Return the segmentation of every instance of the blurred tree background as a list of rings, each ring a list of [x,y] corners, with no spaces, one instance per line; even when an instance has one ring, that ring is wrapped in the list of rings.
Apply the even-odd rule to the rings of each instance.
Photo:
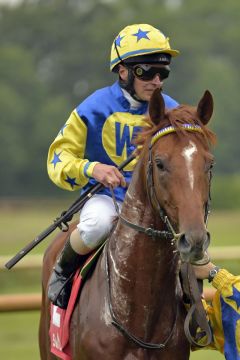
[[[215,176],[213,188],[214,206],[218,208],[225,207],[240,207],[240,183],[239,168],[240,150],[238,137],[240,132],[239,109],[239,90],[240,76],[238,67],[240,62],[240,2],[233,0],[222,2],[218,0],[76,0],[25,0],[13,6],[0,4],[0,108],[1,112],[0,137],[1,197],[63,196],[66,192],[55,187],[48,178],[46,168],[46,159],[49,145],[65,122],[72,109],[94,90],[112,83],[117,78],[109,70],[110,47],[114,38],[123,27],[132,23],[149,23],[157,27],[170,37],[171,47],[181,50],[181,55],[172,62],[172,73],[165,85],[165,91],[182,103],[196,104],[206,88],[210,90],[214,96],[215,110],[211,126],[218,136],[218,144],[214,152],[216,157]]]

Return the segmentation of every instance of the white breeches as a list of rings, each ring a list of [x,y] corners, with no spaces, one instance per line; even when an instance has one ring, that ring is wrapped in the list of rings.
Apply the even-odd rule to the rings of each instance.
[[[89,249],[93,249],[100,245],[102,241],[106,239],[110,232],[112,228],[112,223],[114,218],[117,214],[112,198],[106,195],[96,194],[86,202],[80,213],[80,221],[77,227],[79,231],[81,239],[84,243]],[[118,201],[119,210],[121,210],[122,203]]]

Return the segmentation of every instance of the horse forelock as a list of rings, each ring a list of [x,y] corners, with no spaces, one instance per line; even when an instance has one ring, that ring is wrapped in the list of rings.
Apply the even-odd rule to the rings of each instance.
[[[166,117],[168,120],[170,125],[175,127],[175,128],[179,129],[179,131],[189,136],[189,132],[184,129],[181,125],[184,124],[197,125],[201,127],[203,136],[204,135],[205,140],[208,144],[213,145],[216,143],[216,135],[206,126],[202,123],[197,114],[196,108],[189,105],[180,105],[180,106],[170,111],[166,111]],[[199,133],[196,133],[197,136],[199,136]],[[200,135],[202,138],[201,134]]]
[[[166,111],[164,119],[161,120],[158,125],[154,124],[149,116],[146,119],[146,126],[138,135],[134,141],[136,145],[143,145],[146,143],[148,143],[155,133],[162,129],[169,126],[172,126],[177,129],[176,134],[179,136],[183,135],[189,136],[189,132],[181,126],[182,124],[197,125],[201,127],[202,131],[201,133],[196,132],[195,134],[201,141],[207,145],[215,145],[216,141],[216,135],[208,127],[204,125],[198,117],[197,114],[196,108],[189,105],[181,105],[176,108]]]

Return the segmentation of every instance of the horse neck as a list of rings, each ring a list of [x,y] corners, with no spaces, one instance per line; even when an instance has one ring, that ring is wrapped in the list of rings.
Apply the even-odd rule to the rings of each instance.
[[[177,271],[178,262],[169,240],[158,238],[152,238],[129,227],[119,221],[111,237],[109,254],[112,300],[117,314],[121,320],[130,325],[135,324],[137,329],[145,325],[144,333],[147,328],[152,327],[152,323],[156,321],[160,314],[159,310],[165,308],[170,309],[169,302],[174,300],[178,280]],[[145,227],[152,227],[158,229],[163,229],[163,224],[151,207],[144,189],[143,174],[136,172],[126,195],[121,214],[125,218],[135,224]]]

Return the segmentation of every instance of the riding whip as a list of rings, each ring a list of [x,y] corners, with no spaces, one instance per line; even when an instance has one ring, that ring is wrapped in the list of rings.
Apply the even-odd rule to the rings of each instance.
[[[49,235],[58,227],[63,231],[67,231],[69,227],[68,222],[72,220],[73,215],[78,212],[89,199],[100,190],[105,186],[101,182],[93,185],[85,192],[71,205],[67,211],[63,211],[61,215],[55,219],[52,225],[51,225],[36,237],[32,242],[28,244],[12,258],[5,264],[6,269],[10,269],[14,266],[28,253],[43,240]],[[135,154],[133,152],[126,160],[119,165],[118,170],[123,170],[125,166],[129,164],[135,158]]]

